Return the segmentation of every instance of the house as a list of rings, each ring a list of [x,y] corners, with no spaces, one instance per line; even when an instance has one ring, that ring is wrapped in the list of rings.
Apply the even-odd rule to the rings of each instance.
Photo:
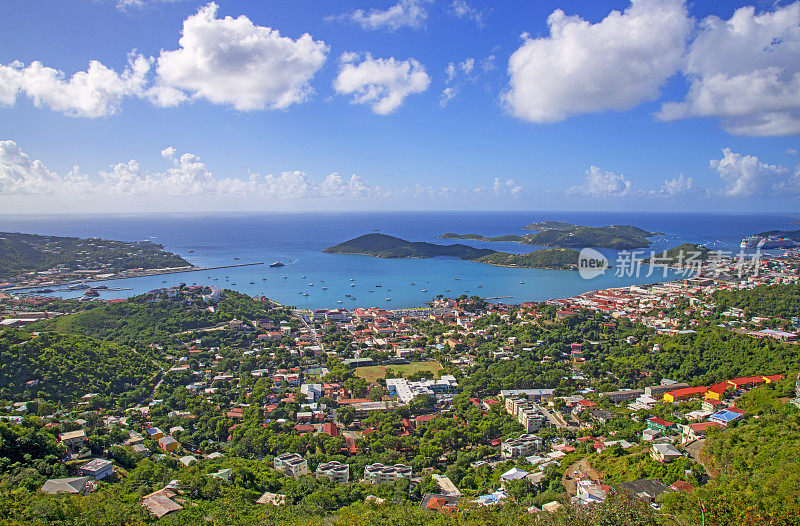
[[[705,398],[708,400],[713,400],[720,401],[724,398],[725,394],[728,389],[732,389],[733,387],[729,382],[725,381],[726,382],[720,382],[711,386],[705,394]]]
[[[171,499],[177,494],[173,490],[165,488],[159,491],[155,492],[143,497],[143,506],[151,513],[159,519],[168,514],[182,510],[184,508]]]
[[[145,430],[145,432],[148,438],[152,440],[157,440],[166,435],[160,429],[156,427],[152,427]]]
[[[349,464],[343,464],[337,461],[331,461],[318,464],[316,471],[316,477],[318,480],[323,479],[338,483],[347,483],[349,480]]]
[[[91,477],[85,476],[80,477],[65,478],[53,479],[48,479],[40,489],[43,493],[50,494],[68,493],[69,494],[82,494],[88,492],[88,484]]]
[[[59,434],[59,441],[68,449],[74,449],[78,448],[83,445],[86,441],[86,432],[82,429],[80,430],[66,432]]]
[[[323,427],[323,432],[329,436],[332,437],[336,437],[338,434],[338,429],[335,423],[331,422],[326,422]]]
[[[654,460],[664,463],[670,462],[683,456],[680,451],[671,444],[665,444],[657,443],[652,445],[651,454]]]
[[[716,422],[701,422],[697,423],[682,426],[680,440],[681,444],[687,444],[699,439],[705,438],[708,429],[719,426],[720,424]]]
[[[517,480],[520,480],[528,476],[528,472],[515,467],[503,473],[500,477],[501,485],[505,489],[507,483]]]
[[[598,408],[589,408],[588,412],[592,420],[600,424],[605,424],[614,418],[614,414],[606,410]]]
[[[225,481],[229,481],[232,475],[232,469],[226,468],[218,471],[214,473],[210,473],[209,476],[215,478]]]
[[[195,457],[191,455],[187,455],[179,458],[179,462],[185,467],[187,467],[198,460]]]
[[[371,484],[383,484],[395,482],[398,478],[411,478],[412,474],[412,467],[401,464],[397,464],[393,466],[389,466],[379,463],[375,463],[364,467],[364,481]]]
[[[275,506],[280,506],[285,505],[286,495],[279,494],[268,492],[266,492],[258,498],[256,501],[257,504],[269,504]]]
[[[423,497],[420,506],[421,508],[445,513],[452,513],[456,511],[459,502],[462,497],[458,496],[442,494],[426,493]]]
[[[158,440],[159,447],[164,451],[170,453],[175,453],[179,451],[180,445],[178,441],[173,438],[169,436],[161,436]]]
[[[646,502],[652,503],[660,495],[668,491],[672,491],[671,488],[657,479],[644,479],[640,480],[623,482],[613,486],[616,491],[627,493],[632,496],[640,499]]]
[[[434,481],[438,484],[440,490],[443,495],[460,497],[462,495],[460,491],[450,479],[446,476],[437,474],[433,474],[432,477]]]
[[[653,430],[657,431],[662,434],[666,435],[670,433],[674,428],[674,424],[670,422],[657,417],[650,417],[646,422],[646,427]]]
[[[708,398],[703,401],[701,406],[702,410],[706,411],[715,412],[722,409],[726,407],[724,402],[720,400],[712,398]]]
[[[717,423],[726,426],[731,422],[735,421],[743,416],[742,412],[735,411],[731,409],[723,409],[709,416],[708,421]]]
[[[302,475],[309,474],[309,470],[307,462],[303,457],[295,453],[284,453],[274,458],[274,468],[285,475],[294,478],[295,480],[299,479]]]
[[[110,461],[102,459],[94,459],[79,467],[79,470],[82,475],[87,476],[95,480],[100,480],[110,475],[114,475],[113,463]]]

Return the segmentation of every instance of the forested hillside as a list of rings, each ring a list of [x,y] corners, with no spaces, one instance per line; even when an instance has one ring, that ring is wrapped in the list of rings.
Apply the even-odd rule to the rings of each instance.
[[[126,346],[76,335],[42,334],[34,337],[26,333],[6,329],[0,332],[0,397],[7,399],[31,400],[35,397],[58,403],[70,403],[89,393],[95,393],[101,396],[114,396],[122,405],[134,396],[146,394],[147,380],[157,371],[156,366],[147,358],[138,354]]]

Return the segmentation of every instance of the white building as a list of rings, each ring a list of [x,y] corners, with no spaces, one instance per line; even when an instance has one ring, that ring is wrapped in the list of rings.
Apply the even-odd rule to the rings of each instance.
[[[365,467],[364,472],[364,480],[371,484],[383,484],[395,482],[398,478],[410,478],[412,474],[412,468],[409,466],[398,464],[391,466],[384,465],[380,463],[375,463]]]
[[[415,397],[422,394],[432,396],[457,392],[458,385],[456,379],[451,375],[444,375],[438,380],[427,380],[415,382],[410,382],[403,378],[386,379],[386,387],[390,394],[396,395],[401,403],[407,404]]]
[[[332,461],[319,464],[316,470],[316,479],[324,479],[338,483],[347,483],[349,480],[349,465],[335,461]]]
[[[309,471],[307,461],[299,455],[295,453],[285,453],[274,458],[274,468],[285,475],[298,480],[302,475],[309,474]]]
[[[517,438],[510,438],[504,441],[501,446],[501,453],[503,457],[507,459],[512,458],[517,458],[523,456],[532,451],[537,451],[541,449],[542,441],[538,436],[531,434],[524,434]]]

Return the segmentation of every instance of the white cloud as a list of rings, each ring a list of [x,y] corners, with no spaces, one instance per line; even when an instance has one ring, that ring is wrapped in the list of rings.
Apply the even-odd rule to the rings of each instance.
[[[517,185],[513,179],[507,179],[504,181],[499,178],[494,178],[493,183],[493,194],[495,198],[506,197],[511,197],[515,198],[520,197],[524,189],[521,185]]]
[[[402,0],[384,10],[372,9],[367,12],[358,9],[348,14],[328,17],[328,20],[349,20],[359,24],[363,29],[372,30],[387,29],[392,32],[405,27],[416,29],[424,26],[428,16],[427,10],[424,5],[430,0]]]
[[[679,176],[670,180],[666,180],[657,193],[657,195],[664,197],[677,197],[686,195],[691,191],[694,185],[694,180],[690,177],[686,178],[684,174],[680,174]]]
[[[141,9],[153,6],[159,4],[163,4],[176,3],[185,0],[116,0],[116,7],[121,11],[126,11],[134,9]]]
[[[1,140],[0,145],[0,194],[8,194],[49,193],[54,191],[60,182],[60,178],[48,170],[39,160],[33,160],[19,148],[15,142],[10,140]]]
[[[786,151],[787,154],[792,155],[796,155],[798,154],[798,150],[793,148],[787,148]]]
[[[353,94],[353,103],[370,105],[374,113],[381,115],[389,114],[398,108],[409,94],[426,92],[431,80],[422,65],[416,59],[398,60],[392,57],[388,59],[374,59],[368,52],[359,63],[361,56],[351,53],[346,53],[341,56],[341,64],[339,72],[333,83],[334,88],[338,94]]]
[[[226,104],[243,111],[259,110],[264,108],[283,109],[306,100],[312,92],[310,81],[326,60],[329,47],[322,41],[316,41],[307,33],[296,39],[281,36],[278,30],[256,25],[245,16],[217,18],[218,5],[209,3],[184,21],[179,50],[161,51],[157,64],[157,83],[149,94],[156,104],[166,106],[178,104],[186,98],[205,99],[216,104]]]
[[[682,0],[631,0],[631,6],[623,12],[613,11],[603,20],[594,24],[575,16],[568,16],[560,9],[553,12],[547,19],[550,30],[550,37],[534,38],[526,34],[523,45],[513,53],[509,61],[510,86],[503,99],[510,113],[525,120],[542,123],[561,121],[574,114],[628,109],[644,101],[655,99],[665,81],[678,70],[692,23]]]
[[[87,70],[76,72],[69,78],[61,71],[45,66],[40,61],[33,61],[27,67],[17,60],[7,65],[0,65],[0,103],[7,105],[15,104],[18,92],[28,96],[37,107],[45,106],[69,116],[93,118],[107,116],[116,113],[123,98],[142,95],[146,81],[146,76],[150,68],[150,61],[139,55],[131,53],[128,58],[128,64],[120,75],[96,60],[90,61]]]
[[[484,12],[475,8],[465,0],[452,0],[450,7],[451,14],[457,18],[462,19],[471,20],[479,27],[483,27],[485,24],[484,20],[485,16]]]
[[[744,155],[733,152],[728,148],[724,148],[722,159],[710,161],[710,168],[718,173],[725,186],[716,192],[729,197],[748,197],[768,195],[781,188],[788,190],[792,187],[793,183],[791,179],[785,180],[781,178],[789,173],[785,167],[778,165],[772,165],[760,161],[758,157],[751,155]]]
[[[454,86],[444,88],[442,92],[440,98],[440,105],[442,108],[446,107],[449,102],[457,96],[459,92],[459,88]]]
[[[168,147],[161,150],[161,156],[167,159],[170,159],[174,157],[176,153],[176,149],[173,147]]]
[[[476,59],[468,57],[457,63],[449,62],[445,69],[446,78],[445,83],[446,87],[443,90],[440,97],[440,106],[444,108],[452,100],[460,93],[462,87],[468,82],[475,82],[478,77],[474,75]]]
[[[664,104],[658,114],[661,119],[672,120],[693,117],[720,117],[724,130],[737,135],[764,136],[800,135],[800,1],[771,11],[757,15],[753,6],[738,8],[729,20],[723,20],[715,16],[708,16],[701,24],[699,33],[691,45],[684,71],[690,81],[690,89],[684,101]]]
[[[596,166],[592,165],[586,172],[585,184],[568,188],[566,192],[568,196],[579,196],[597,198],[615,198],[628,197],[633,194],[631,182],[621,174],[603,170]]]

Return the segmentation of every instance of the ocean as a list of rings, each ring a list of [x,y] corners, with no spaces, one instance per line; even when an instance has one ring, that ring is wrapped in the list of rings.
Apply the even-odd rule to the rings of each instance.
[[[607,212],[460,212],[406,212],[186,214],[111,216],[89,215],[0,215],[0,231],[114,239],[129,241],[150,239],[198,266],[207,267],[252,262],[264,262],[260,265],[101,282],[111,287],[129,290],[101,291],[104,299],[122,298],[181,283],[220,286],[252,295],[264,295],[282,304],[306,308],[362,307],[377,306],[393,309],[421,306],[439,294],[454,297],[464,294],[486,297],[509,303],[567,297],[591,290],[663,281],[681,276],[657,274],[619,277],[612,269],[596,279],[586,280],[573,271],[506,268],[448,258],[416,259],[383,259],[354,255],[324,254],[322,249],[375,230],[409,240],[437,243],[459,243],[522,254],[538,248],[514,243],[441,240],[437,237],[445,232],[474,233],[490,236],[527,233],[521,228],[533,222],[557,220],[586,225],[628,224],[665,234],[654,238],[652,249],[657,252],[686,242],[701,243],[718,250],[736,251],[743,236],[767,230],[799,228],[796,214],[746,214]],[[604,250],[612,266],[617,257],[616,251]],[[269,263],[280,260],[287,266],[270,269]],[[81,293],[60,293],[61,297],[79,297]]]

